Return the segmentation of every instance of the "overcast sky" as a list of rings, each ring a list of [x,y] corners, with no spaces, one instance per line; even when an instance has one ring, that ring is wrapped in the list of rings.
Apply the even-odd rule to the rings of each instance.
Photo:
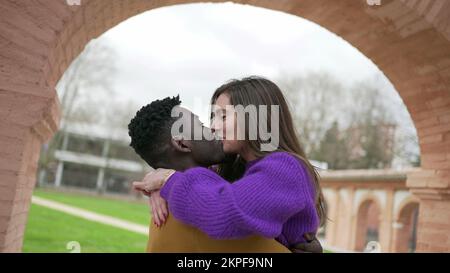
[[[141,104],[159,98],[180,93],[185,105],[192,108],[196,99],[207,104],[213,90],[229,79],[252,75],[260,75],[275,80],[281,75],[304,73],[310,71],[326,71],[334,75],[343,82],[350,83],[369,78],[378,73],[378,68],[356,49],[341,38],[316,24],[301,18],[284,13],[251,6],[228,3],[222,4],[198,4],[180,5],[152,10],[131,18],[105,33],[99,39],[111,46],[117,53],[116,63],[119,70],[116,80],[116,92],[128,98],[133,98]]]
[[[216,4],[195,4],[179,5],[152,10],[128,19],[100,36],[97,41],[107,45],[115,51],[114,64],[117,68],[113,85],[116,93],[121,100],[132,100],[139,107],[157,99],[180,94],[183,104],[198,114],[204,123],[208,122],[208,103],[213,91],[229,79],[253,75],[264,76],[275,81],[281,77],[288,75],[299,75],[315,71],[326,72],[334,76],[345,86],[360,81],[378,79],[385,94],[393,102],[399,117],[403,120],[403,130],[415,131],[406,108],[392,85],[373,63],[355,48],[340,37],[316,24],[301,18],[284,13],[251,6],[230,3]]]

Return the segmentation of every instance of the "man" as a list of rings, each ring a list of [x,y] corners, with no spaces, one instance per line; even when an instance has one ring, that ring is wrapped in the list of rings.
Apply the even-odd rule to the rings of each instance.
[[[131,147],[153,168],[166,168],[182,171],[197,166],[208,167],[223,162],[227,156],[223,153],[222,141],[215,139],[210,129],[203,126],[198,117],[185,108],[180,107],[181,102],[178,96],[161,100],[157,100],[139,110],[128,126],[131,139]],[[221,240],[216,240],[210,237],[195,227],[182,223],[170,215],[168,215],[165,225],[158,229],[154,223],[150,228],[149,241],[147,251],[152,252],[273,252],[290,253],[291,251],[274,239],[266,238],[257,235],[241,239]],[[298,251],[322,252],[317,247],[318,241],[312,236],[309,244],[305,244],[306,249],[302,247]],[[173,135],[173,129],[180,129],[175,131],[177,134]],[[179,114],[174,117],[173,112]]]

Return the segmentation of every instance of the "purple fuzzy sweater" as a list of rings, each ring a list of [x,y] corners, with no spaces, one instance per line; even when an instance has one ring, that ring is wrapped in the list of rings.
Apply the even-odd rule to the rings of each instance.
[[[218,239],[242,238],[251,235],[259,235],[269,238],[274,238],[287,247],[300,242],[304,242],[303,234],[307,232],[316,232],[319,224],[318,216],[315,208],[313,184],[306,167],[295,157],[285,152],[274,152],[262,158],[247,163],[245,174],[241,179],[231,184],[209,169],[201,167],[192,168],[183,172],[175,172],[168,180],[161,190],[161,196],[169,203],[169,210],[174,217],[189,225],[195,226],[211,237]]]

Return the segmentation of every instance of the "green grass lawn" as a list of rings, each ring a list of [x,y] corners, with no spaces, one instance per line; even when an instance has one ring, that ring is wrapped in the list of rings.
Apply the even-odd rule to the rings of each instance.
[[[144,225],[149,225],[150,221],[150,212],[148,204],[136,202],[130,202],[119,200],[108,199],[100,196],[99,197],[83,195],[75,193],[69,193],[52,191],[50,190],[36,189],[33,195],[40,197],[59,202],[98,213],[114,217]]]
[[[75,241],[80,243],[82,253],[98,252],[102,253],[119,252],[146,252],[147,236],[131,232],[94,222],[88,221],[78,217],[73,216],[37,205],[31,205],[28,221],[26,228],[23,248],[23,252],[43,253],[52,252],[70,252],[66,247],[68,242]]]
[[[90,221],[37,205],[31,205],[24,239],[23,252],[71,252],[66,247],[68,242],[75,241],[79,242],[81,246],[81,252],[98,252],[102,253],[115,252],[145,252],[148,239],[147,236]],[[58,192],[50,190],[36,189],[34,195],[40,197],[121,219],[144,225],[149,225],[150,221],[149,207],[146,203],[130,202],[110,199],[100,196],[90,196],[73,193]],[[324,250],[326,253],[331,251]]]

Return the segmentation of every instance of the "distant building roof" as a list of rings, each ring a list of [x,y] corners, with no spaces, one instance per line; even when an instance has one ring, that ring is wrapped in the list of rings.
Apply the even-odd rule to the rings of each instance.
[[[72,123],[67,123],[65,127],[62,124],[61,127],[65,132],[84,136],[91,137],[89,138],[109,139],[122,142],[130,143],[131,139],[128,134],[127,128],[119,129],[121,128],[110,128],[103,126],[95,124],[80,123],[70,122]]]

